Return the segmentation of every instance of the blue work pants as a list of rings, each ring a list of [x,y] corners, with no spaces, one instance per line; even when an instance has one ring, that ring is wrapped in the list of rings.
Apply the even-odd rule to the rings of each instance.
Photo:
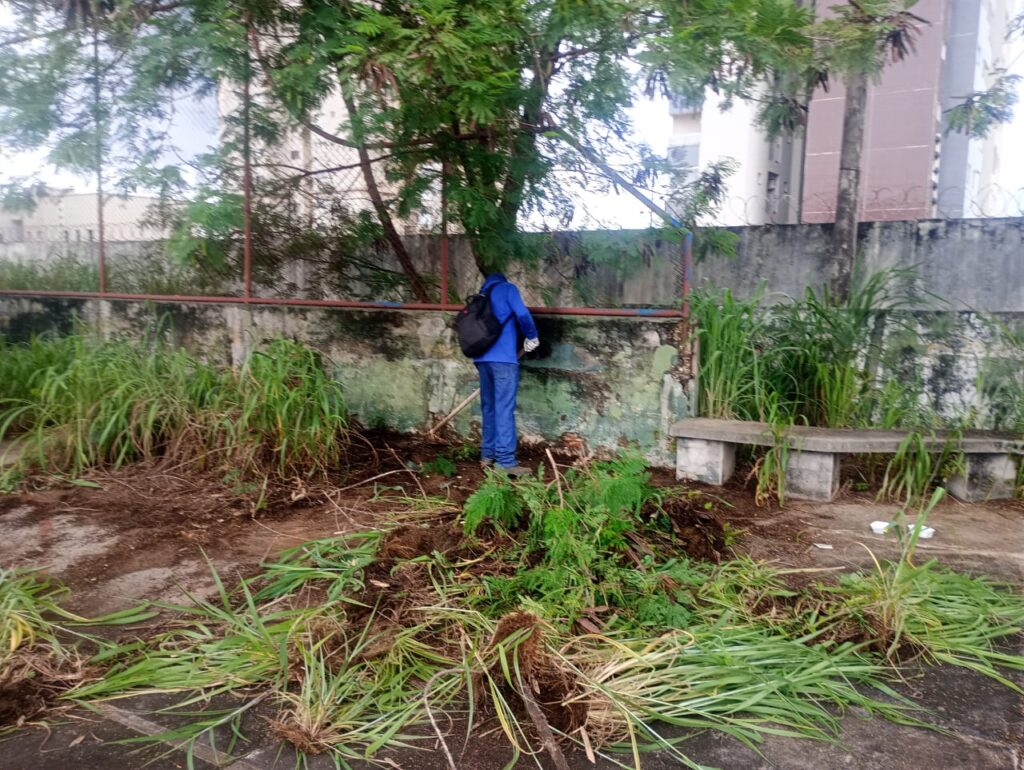
[[[519,378],[519,365],[511,363],[480,362],[476,364],[479,373],[482,420],[482,435],[481,458],[495,460],[498,466],[508,468],[516,465],[517,438],[515,416]]]

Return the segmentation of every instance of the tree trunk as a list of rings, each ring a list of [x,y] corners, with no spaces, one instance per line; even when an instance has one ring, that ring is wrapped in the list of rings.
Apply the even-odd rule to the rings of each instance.
[[[868,77],[866,73],[849,75],[846,82],[846,92],[834,232],[834,256],[831,273],[831,286],[834,299],[837,303],[843,303],[848,299],[854,264],[856,259],[860,176],[867,101]]]
[[[343,97],[356,140],[358,157],[369,197],[386,237],[408,280],[413,293],[418,301],[428,303],[430,299],[425,285],[412,260],[394,224],[389,211],[378,188],[370,156],[363,139],[363,130],[354,99],[346,93]]]

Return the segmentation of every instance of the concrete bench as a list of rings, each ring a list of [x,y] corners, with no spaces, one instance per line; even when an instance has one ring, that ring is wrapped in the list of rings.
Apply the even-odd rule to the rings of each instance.
[[[788,446],[788,461],[785,476],[787,497],[828,502],[834,497],[839,485],[839,454],[894,454],[909,434],[907,430],[837,429],[801,426],[788,427],[777,441],[773,427],[766,423],[706,418],[689,418],[671,425],[670,436],[677,439],[677,477],[722,486],[734,473],[736,445],[775,446],[779,440]],[[1014,456],[1024,455],[1024,436],[968,431],[959,438],[957,449],[965,455],[964,471],[948,483],[949,493],[962,500],[973,501],[1010,498],[1014,494],[1017,472]],[[939,431],[923,436],[925,448],[941,451],[951,440],[949,433]]]

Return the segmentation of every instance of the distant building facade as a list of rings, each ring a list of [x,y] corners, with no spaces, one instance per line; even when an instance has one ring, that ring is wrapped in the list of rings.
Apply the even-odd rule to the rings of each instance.
[[[866,221],[998,215],[993,189],[1000,167],[998,146],[1006,131],[997,126],[984,140],[946,131],[946,112],[970,94],[990,86],[1005,63],[1005,37],[1013,11],[1007,0],[918,0],[912,11],[930,23],[920,27],[915,50],[905,61],[887,64],[880,80],[869,87],[861,177],[861,219]],[[668,157],[681,167],[696,172],[720,158],[733,157],[740,167],[729,181],[727,199],[715,223],[726,225],[833,221],[835,212],[845,95],[842,83],[833,81],[828,92],[819,89],[810,103],[807,129],[799,136],[768,141],[756,125],[756,104],[741,101],[723,113],[720,99],[711,93],[698,105],[677,99],[672,106],[673,133]]]
[[[0,207],[0,243],[13,244],[23,243],[40,244],[87,244],[99,240],[99,215],[96,194],[50,189],[38,196],[34,209],[27,211],[7,211]],[[167,237],[166,229],[152,223],[151,209],[159,200],[154,196],[106,196],[103,208],[104,238],[107,242],[122,241],[134,242],[162,240]]]

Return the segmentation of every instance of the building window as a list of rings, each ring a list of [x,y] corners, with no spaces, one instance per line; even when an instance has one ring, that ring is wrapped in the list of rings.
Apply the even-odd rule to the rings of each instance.
[[[678,145],[670,147],[668,153],[668,160],[673,166],[682,167],[697,167],[699,160],[699,144],[690,144],[686,145]]]
[[[779,192],[779,174],[774,172],[767,172],[766,191],[766,212],[770,222],[774,222],[778,218],[781,199]]]
[[[668,160],[671,165],[679,170],[682,184],[688,184],[694,181],[698,177],[699,151],[699,144],[669,146]]]

